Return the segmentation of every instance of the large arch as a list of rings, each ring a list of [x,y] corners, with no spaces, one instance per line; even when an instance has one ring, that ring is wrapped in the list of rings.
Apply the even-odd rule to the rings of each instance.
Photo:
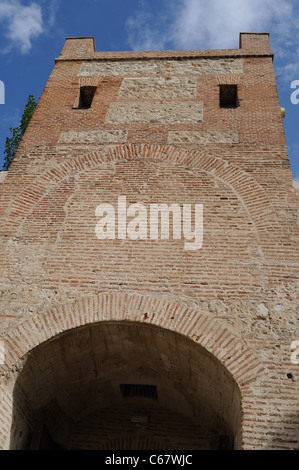
[[[18,227],[32,210],[37,203],[47,192],[54,185],[58,184],[64,179],[79,172],[103,167],[117,161],[126,161],[143,158],[167,162],[177,165],[182,165],[190,169],[203,171],[227,184],[237,196],[248,214],[257,232],[262,238],[269,236],[270,230],[274,235],[277,224],[277,218],[274,210],[265,192],[252,176],[241,169],[218,156],[205,155],[203,152],[195,150],[187,151],[175,147],[149,144],[127,144],[105,148],[98,151],[69,159],[65,162],[47,171],[29,186],[15,199],[9,212],[5,227],[9,231]]]
[[[230,437],[237,448],[242,448],[242,395],[261,373],[260,362],[254,351],[223,326],[219,320],[179,302],[171,302],[161,298],[130,293],[109,293],[85,298],[79,303],[59,306],[43,315],[32,318],[8,333],[4,339],[6,350],[6,364],[2,371],[1,391],[4,414],[1,429],[1,447],[24,445],[23,440],[14,438],[8,443],[8,436],[19,436],[24,423],[36,416],[39,404],[48,410],[46,418],[53,415],[54,397],[58,392],[58,401],[69,402],[59,393],[59,380],[73,386],[71,381],[64,378],[62,372],[53,370],[53,363],[44,369],[52,374],[48,375],[43,370],[45,358],[53,357],[54,351],[61,350],[68,351],[66,361],[76,376],[77,366],[72,365],[71,354],[77,357],[77,364],[81,363],[80,371],[89,369],[90,350],[84,352],[84,337],[90,337],[95,334],[107,338],[105,332],[110,331],[110,337],[118,335],[122,348],[118,350],[115,340],[113,347],[114,353],[96,361],[107,361],[104,373],[113,385],[104,392],[111,397],[120,383],[115,378],[127,368],[133,357],[142,358],[142,350],[149,353],[143,355],[146,359],[136,376],[137,363],[133,364],[126,377],[122,377],[122,382],[157,386],[164,403],[168,395],[173,403],[180,403],[185,416],[196,426],[196,413],[204,421],[211,423],[209,411],[206,416],[198,410],[199,402],[211,400],[207,407],[215,418],[208,432],[219,428],[218,436]],[[192,376],[201,376],[204,380],[188,384],[186,373],[189,364]],[[156,352],[149,352],[158,337],[164,338],[165,350],[159,346]],[[34,405],[29,413],[23,397],[32,396]],[[107,371],[114,360],[119,364],[114,375]],[[113,434],[107,446],[118,445]],[[179,419],[177,406],[173,411],[172,419]],[[120,406],[119,401],[107,404],[106,408]],[[142,436],[150,440],[157,442],[155,435]],[[134,342],[133,328],[141,340]],[[88,419],[88,413],[82,413],[81,420]],[[78,410],[81,405],[75,402],[73,410]],[[177,392],[173,393],[173,385],[177,381]],[[164,406],[163,414],[172,412]],[[121,360],[121,349],[127,359]],[[142,367],[153,372],[149,373],[142,372]],[[43,403],[42,397],[50,393]],[[154,373],[158,363],[161,367]],[[84,387],[89,395],[91,389]],[[233,416],[228,414],[233,407]],[[171,350],[175,356],[171,360]],[[228,395],[233,402],[228,403]],[[62,363],[57,355],[58,364]],[[97,413],[101,411],[98,406]]]
[[[193,385],[192,400],[196,403],[195,396],[210,397],[208,391],[215,381],[209,379],[209,366],[215,377],[223,377],[225,388],[234,398],[236,404],[233,420],[226,414],[220,436],[228,432],[237,448],[242,448],[242,425],[241,420],[243,400],[248,394],[248,387],[260,376],[261,368],[260,358],[249,348],[245,342],[228,328],[222,320],[197,308],[191,308],[183,301],[172,295],[146,295],[132,291],[110,291],[95,295],[85,293],[82,300],[58,305],[42,313],[27,317],[14,328],[10,328],[2,338],[5,349],[5,363],[0,369],[2,376],[0,392],[3,405],[3,415],[0,427],[0,441],[2,447],[18,447],[23,438],[7,440],[10,436],[18,436],[22,412],[26,423],[38,408],[38,403],[33,406],[28,418],[24,398],[17,390],[22,390],[33,396],[37,391],[28,387],[28,383],[35,383],[36,376],[32,375],[32,380],[26,381],[26,375],[40,355],[49,350],[50,357],[55,343],[60,344],[88,331],[90,335],[98,328],[102,335],[105,329],[122,328],[137,328],[140,333],[153,341],[156,336],[164,335],[169,348],[173,341],[178,341],[187,356],[197,357],[193,364],[205,363],[206,387],[197,391]],[[72,175],[109,166],[115,162],[145,159],[172,164],[188,170],[205,172],[210,176],[225,183],[236,196],[251,221],[255,235],[260,241],[261,251],[267,250],[266,240],[271,230],[275,235],[276,215],[264,191],[250,175],[220,158],[205,155],[197,151],[185,151],[169,146],[139,145],[124,145],[103,149],[87,155],[71,158],[46,172],[19,194],[13,202],[4,227],[10,233],[18,234],[29,215],[47,193]],[[218,400],[211,399],[213,403],[219,402],[219,409],[213,411],[219,418],[228,405],[226,398]],[[174,374],[169,383],[159,381],[159,389],[171,391],[175,378]],[[183,365],[177,372],[178,380],[184,380]],[[132,345],[139,356],[143,343]],[[121,340],[127,345],[130,337],[129,330]],[[118,437],[113,437],[107,445],[113,446]],[[184,414],[193,420],[194,410]],[[137,378],[131,375],[128,379],[138,384]],[[166,354],[165,363],[171,363],[170,356]],[[158,377],[150,377],[152,385]],[[150,441],[158,444],[154,435]],[[178,396],[173,396],[173,403],[177,402]],[[109,377],[116,387],[115,378]],[[47,393],[46,386],[41,392]],[[149,361],[147,367],[153,369]],[[143,376],[139,380],[150,379]],[[218,417],[215,422],[220,427]]]
[[[175,450],[195,448],[214,449],[223,448],[225,439],[227,448],[232,448],[239,434],[241,417],[241,397],[239,388],[233,378],[215,357],[194,342],[158,326],[125,321],[127,322],[102,322],[74,329],[61,334],[34,349],[28,356],[14,386],[13,399],[17,404],[13,409],[12,433],[10,447],[16,448],[15,432],[27,434],[23,421],[20,428],[20,409],[32,426],[28,431],[27,446],[33,440],[35,424],[43,423],[55,445],[64,449],[97,450],[115,446],[127,450],[158,445],[162,448]]]

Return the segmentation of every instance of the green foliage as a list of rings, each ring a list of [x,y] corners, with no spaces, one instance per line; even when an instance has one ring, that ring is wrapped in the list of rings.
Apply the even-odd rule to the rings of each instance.
[[[33,95],[29,95],[28,100],[26,105],[22,116],[20,125],[18,127],[10,128],[10,133],[11,131],[12,136],[6,138],[5,150],[4,151],[5,157],[4,161],[3,170],[8,170],[14,157],[22,137],[30,121],[37,104],[35,100]]]

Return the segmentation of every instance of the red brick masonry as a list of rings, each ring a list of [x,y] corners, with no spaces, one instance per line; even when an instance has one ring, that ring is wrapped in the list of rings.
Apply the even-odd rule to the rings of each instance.
[[[120,400],[113,401],[118,378],[126,371],[123,379],[156,384],[162,398],[152,414],[168,412],[176,424],[180,412],[197,427],[205,415],[205,437],[198,437],[206,447],[214,422],[220,434],[231,434],[235,449],[299,449],[299,366],[291,362],[291,342],[299,339],[298,272],[298,193],[293,184],[268,35],[241,33],[239,50],[124,52],[96,52],[93,38],[68,38],[51,74],[10,169],[0,185],[1,203],[0,339],[5,351],[5,364],[0,365],[0,444],[2,449],[24,449],[30,441],[36,419],[42,417],[55,439],[68,448],[92,447],[92,438],[83,438],[86,429],[79,419],[120,404]],[[101,203],[116,204],[119,195],[125,195],[129,203],[204,204],[204,236],[202,249],[196,252],[184,251],[180,240],[97,240],[95,209]],[[168,448],[184,448],[184,444],[161,424],[156,428],[150,431],[138,431],[145,445],[145,437]],[[219,104],[219,85],[238,85],[238,107],[222,108]],[[96,346],[79,346],[85,327],[91,334],[98,327],[107,347],[99,352]],[[90,109],[78,109],[80,88],[84,86],[96,86],[96,91]],[[61,415],[73,420],[76,413],[77,419],[73,438],[62,435]],[[71,339],[67,351],[58,353],[60,336]],[[100,388],[106,390],[99,404],[92,396]],[[150,352],[160,334],[166,340]],[[94,372],[88,370],[91,355],[95,357]],[[116,434],[108,441],[115,443],[121,434]],[[113,334],[120,325],[117,342]],[[146,358],[140,359],[143,345]]]

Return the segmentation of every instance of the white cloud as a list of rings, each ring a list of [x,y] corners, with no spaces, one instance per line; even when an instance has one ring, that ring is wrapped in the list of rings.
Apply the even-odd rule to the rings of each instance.
[[[214,49],[219,48],[234,48],[238,47],[238,38],[240,32],[262,32],[267,30],[271,23],[275,22],[277,27],[283,32],[287,26],[292,12],[292,2],[288,0],[242,0],[211,0],[207,1],[189,0],[181,0],[177,17],[173,25],[172,32],[173,42],[180,47],[187,48],[203,48],[203,46]]]
[[[44,27],[41,8],[38,4],[32,3],[27,6],[22,5],[20,1],[16,0],[0,0],[0,21],[2,25],[5,38],[7,39],[7,46],[1,50],[4,52],[10,52],[13,48],[17,48],[22,53],[26,53],[32,48],[32,40],[39,36],[44,31]]]
[[[150,2],[142,0],[136,13],[128,19],[127,25],[128,35],[128,43],[132,49],[137,50],[153,48],[160,49],[205,49],[228,48],[239,48],[238,40],[240,32],[268,32],[272,26],[277,38],[292,40],[292,33],[297,30],[293,14],[296,7],[295,0],[235,0],[176,0],[178,1],[168,0],[161,1],[161,7],[164,14],[156,14],[150,10]]]
[[[134,50],[190,49],[218,49],[239,48],[239,32],[270,32],[271,47],[279,64],[277,68],[277,73],[281,78],[282,82],[286,83],[296,78],[299,73],[298,47],[299,39],[297,0],[176,0],[161,0],[159,11],[152,11],[150,0],[140,0],[138,10],[127,20],[128,43],[129,47]]]
[[[290,82],[290,83],[294,80],[299,78],[299,65],[298,56],[294,54],[292,54],[292,58],[293,60],[285,65],[282,66],[277,68],[277,72],[279,77],[282,76],[285,83],[286,82]],[[291,55],[289,55],[289,60],[291,57]]]
[[[160,50],[164,48],[165,39],[164,34],[168,31],[163,28],[161,24],[161,15],[157,22],[157,18],[151,10],[149,5],[143,0],[139,1],[139,7],[133,16],[129,17],[126,23],[126,27],[128,35],[128,45],[134,50]]]

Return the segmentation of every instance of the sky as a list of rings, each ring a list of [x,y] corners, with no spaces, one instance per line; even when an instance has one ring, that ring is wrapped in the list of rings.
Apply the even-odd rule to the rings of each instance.
[[[54,59],[58,57],[67,37],[86,36],[94,36],[97,51],[216,49],[239,48],[239,32],[269,32],[280,103],[286,110],[284,125],[292,173],[295,180],[299,181],[299,26],[299,13],[298,0],[96,0],[43,0],[37,1],[15,0],[0,0],[0,169],[3,163],[6,137],[10,136],[10,127],[18,126],[29,95],[33,95],[38,102],[54,66]]]

